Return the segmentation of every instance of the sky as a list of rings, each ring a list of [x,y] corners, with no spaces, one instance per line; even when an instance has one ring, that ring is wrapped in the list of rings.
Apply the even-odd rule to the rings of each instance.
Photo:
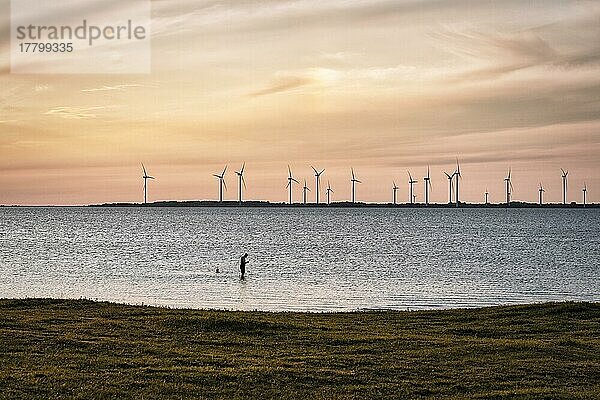
[[[237,182],[233,172],[246,162],[247,199],[287,201],[287,165],[291,166],[295,178],[311,186],[310,200],[314,201],[315,178],[310,165],[324,170],[321,187],[331,182],[335,202],[350,199],[350,168],[363,183],[356,187],[357,201],[391,202],[393,180],[399,186],[398,201],[408,201],[408,170],[419,182],[414,186],[418,201],[423,201],[423,177],[430,166],[433,202],[448,202],[448,186],[443,171],[454,172],[457,157],[461,165],[461,201],[482,202],[487,188],[492,202],[504,202],[504,178],[511,167],[514,200],[536,202],[540,183],[544,184],[546,202],[561,201],[561,168],[569,169],[569,201],[581,201],[584,182],[588,188],[588,202],[600,201],[600,1],[335,0],[323,1],[293,0],[233,1],[152,0],[151,74],[38,75],[11,74],[9,54],[9,0],[0,1],[0,204],[45,205],[74,205],[110,202],[140,202],[143,198],[142,161],[156,180],[149,182],[148,201],[218,199],[218,180],[212,176],[228,165],[226,199],[237,199]],[[294,199],[301,200],[301,184],[294,187]]]

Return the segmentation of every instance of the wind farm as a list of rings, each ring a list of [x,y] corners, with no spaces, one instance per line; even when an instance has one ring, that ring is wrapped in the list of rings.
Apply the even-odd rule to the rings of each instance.
[[[595,207],[599,205],[587,202],[588,187],[584,180],[582,191],[582,202],[567,202],[568,188],[568,170],[560,169],[560,176],[562,180],[561,190],[561,198],[554,202],[546,201],[544,194],[546,190],[540,181],[537,191],[537,202],[518,201],[513,196],[513,170],[510,166],[504,181],[504,202],[496,203],[489,202],[490,192],[486,187],[482,203],[460,201],[459,181],[463,179],[460,164],[457,158],[455,170],[451,173],[444,171],[439,171],[437,176],[442,180],[446,178],[448,182],[448,202],[434,202],[430,200],[433,189],[431,167],[426,166],[426,174],[423,179],[423,201],[419,203],[413,186],[419,182],[412,175],[410,171],[406,172],[408,176],[407,197],[407,202],[398,202],[398,192],[402,191],[400,187],[396,185],[396,181],[392,180],[392,192],[391,201],[371,202],[361,202],[356,200],[356,185],[363,183],[357,176],[353,167],[350,168],[350,198],[333,201],[332,196],[334,192],[329,178],[325,189],[326,203],[320,201],[321,180],[326,168],[318,169],[311,165],[310,169],[315,178],[314,196],[314,202],[309,201],[307,193],[312,191],[305,178],[302,186],[300,186],[301,202],[294,202],[295,184],[301,184],[293,175],[291,166],[287,164],[287,184],[285,188],[287,192],[287,202],[245,199],[244,192],[247,188],[245,177],[246,163],[242,163],[241,168],[233,173],[237,176],[238,186],[237,199],[225,199],[227,187],[226,181],[227,166],[219,173],[211,174],[214,178],[218,179],[218,191],[216,199],[190,200],[163,200],[148,202],[148,180],[156,180],[154,176],[149,175],[144,164],[142,162],[143,194],[142,203],[126,203],[120,202],[97,204],[90,204],[94,206],[102,205],[109,206],[219,206],[247,206],[252,207],[271,206],[312,207],[316,206],[339,207],[395,207],[400,208],[413,207],[418,208],[422,207],[443,208],[453,207],[458,208],[476,208],[480,207],[491,208],[503,207],[520,208],[543,207],[548,208],[563,207]]]

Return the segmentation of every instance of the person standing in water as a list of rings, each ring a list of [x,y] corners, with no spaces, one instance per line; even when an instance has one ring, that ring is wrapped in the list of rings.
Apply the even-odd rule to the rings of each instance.
[[[240,268],[241,276],[242,280],[245,276],[246,268],[248,254],[246,252],[241,258],[240,263]]]

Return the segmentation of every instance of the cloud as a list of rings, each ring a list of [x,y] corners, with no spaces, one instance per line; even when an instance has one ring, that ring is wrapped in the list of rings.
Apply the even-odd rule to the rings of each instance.
[[[96,88],[82,89],[81,88],[81,92],[91,92],[110,91],[124,91],[125,89],[130,88],[142,87],[144,85],[134,84],[120,84],[122,85],[106,86],[108,85]]]
[[[93,119],[97,118],[97,115],[91,111],[107,108],[102,106],[88,107],[71,107],[67,106],[65,107],[56,107],[45,112],[44,115],[49,115],[56,116],[67,119]]]
[[[290,91],[308,85],[319,85],[323,87],[337,86],[344,87],[367,81],[389,81],[397,79],[409,79],[411,75],[415,73],[417,69],[416,67],[403,65],[396,65],[394,66],[376,66],[361,68],[351,68],[349,69],[316,67],[295,71],[278,72],[274,81],[268,86],[263,89],[253,92],[249,95],[254,97],[273,94]]]
[[[332,61],[340,63],[344,62],[348,62],[353,59],[365,54],[360,52],[338,51],[340,52],[321,52],[320,57],[325,60]]]
[[[270,85],[260,90],[250,93],[250,97],[256,97],[275,94],[279,93],[286,92],[308,85],[315,83],[314,79],[308,77],[296,76],[284,76],[277,79]]]

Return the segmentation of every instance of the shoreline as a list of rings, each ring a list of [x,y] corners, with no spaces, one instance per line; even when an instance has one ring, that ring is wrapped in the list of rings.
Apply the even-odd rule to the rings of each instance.
[[[430,307],[408,306],[401,308],[366,308],[344,309],[302,310],[292,309],[274,310],[258,309],[210,308],[212,307],[201,308],[190,306],[163,305],[155,303],[132,303],[95,298],[79,297],[75,298],[63,297],[0,297],[0,304],[8,302],[34,302],[39,303],[68,302],[82,302],[128,307],[139,307],[153,309],[176,311],[229,313],[236,313],[284,315],[288,314],[321,315],[340,315],[382,313],[415,313],[465,311],[469,311],[518,307],[532,307],[548,305],[575,304],[600,305],[600,300],[575,300],[571,299],[516,303],[464,306],[438,306]]]
[[[595,209],[600,208],[600,203],[590,203],[585,205],[578,203],[563,204],[559,203],[547,203],[540,206],[536,203],[520,202],[512,202],[509,207],[504,203],[491,203],[487,204],[477,203],[460,203],[458,207],[453,203],[431,203],[427,205],[423,203],[400,203],[396,204],[388,203],[369,203],[333,202],[329,205],[324,203],[317,204],[313,203],[304,204],[300,203],[291,204],[280,202],[258,201],[245,201],[241,203],[234,201],[226,201],[222,202],[202,200],[192,200],[188,201],[158,201],[145,204],[123,202],[79,205],[0,205],[0,208],[187,208],[278,208],[301,209],[310,208],[327,209],[370,208],[409,209],[483,209],[585,209]]]

